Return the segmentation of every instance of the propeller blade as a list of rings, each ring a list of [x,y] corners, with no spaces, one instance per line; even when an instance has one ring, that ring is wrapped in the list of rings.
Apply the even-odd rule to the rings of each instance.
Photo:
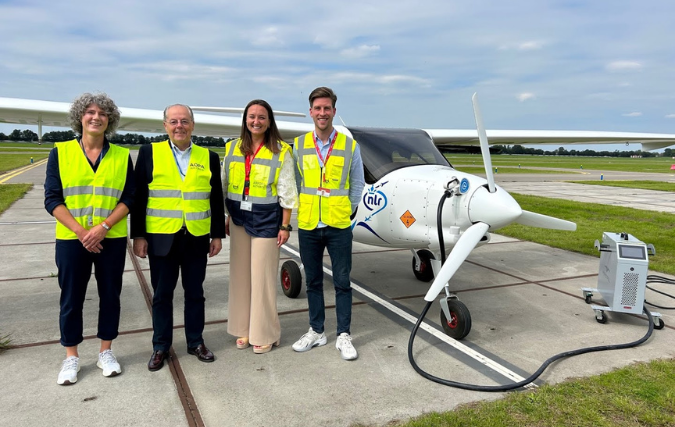
[[[524,225],[542,228],[551,229],[571,231],[575,231],[577,227],[575,223],[557,218],[523,210],[521,216],[514,222]]]
[[[484,125],[483,126],[482,116],[478,104],[477,93],[473,93],[472,100],[475,120],[485,169],[489,192],[493,193],[496,191],[491,159],[487,137]]]
[[[429,302],[434,301],[446,284],[452,277],[475,247],[480,241],[488,230],[490,225],[479,222],[470,227],[462,234],[450,253],[447,259],[429,289],[424,299]]]

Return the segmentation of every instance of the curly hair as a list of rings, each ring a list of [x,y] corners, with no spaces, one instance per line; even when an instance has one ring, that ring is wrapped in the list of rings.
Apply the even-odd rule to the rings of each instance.
[[[90,105],[95,104],[104,111],[108,118],[108,125],[104,134],[109,138],[113,136],[119,124],[120,118],[120,113],[118,108],[110,97],[104,93],[98,93],[94,94],[88,93],[84,93],[74,100],[70,109],[69,114],[70,125],[73,131],[78,135],[82,135],[83,130],[82,123],[82,119],[86,110]]]

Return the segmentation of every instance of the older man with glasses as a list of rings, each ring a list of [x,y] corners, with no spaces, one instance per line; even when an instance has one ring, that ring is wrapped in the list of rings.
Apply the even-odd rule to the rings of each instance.
[[[217,154],[191,143],[191,139],[194,128],[194,114],[188,106],[177,104],[166,108],[164,112],[164,125],[170,140],[141,147],[136,165],[136,177],[138,184],[134,209],[131,213],[131,232],[134,254],[142,258],[149,257],[151,281],[154,292],[152,305],[153,333],[153,352],[147,368],[152,372],[162,368],[172,346],[173,320],[173,295],[180,271],[184,295],[184,318],[187,352],[197,357],[201,362],[213,362],[216,358],[206,346],[202,335],[205,321],[205,302],[203,286],[208,258],[217,255],[223,247],[221,239],[225,238],[224,204],[220,174],[220,162]]]

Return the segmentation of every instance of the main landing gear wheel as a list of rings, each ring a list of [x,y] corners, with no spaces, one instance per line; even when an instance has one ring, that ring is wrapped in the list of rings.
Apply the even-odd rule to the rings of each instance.
[[[413,272],[416,278],[421,281],[426,282],[430,282],[434,277],[433,271],[430,260],[435,258],[433,254],[428,250],[423,249],[416,252],[420,259],[420,263],[419,270],[416,269],[416,260],[414,256],[412,259],[412,266]]]
[[[469,311],[465,304],[458,300],[454,299],[448,299],[447,301],[450,314],[450,319],[447,319],[443,310],[441,308],[440,319],[445,333],[453,339],[460,340],[467,336],[471,329],[471,316]]]
[[[302,277],[299,266],[294,261],[288,260],[283,263],[281,268],[280,277],[282,289],[285,295],[290,298],[296,298],[300,293],[302,286]]]

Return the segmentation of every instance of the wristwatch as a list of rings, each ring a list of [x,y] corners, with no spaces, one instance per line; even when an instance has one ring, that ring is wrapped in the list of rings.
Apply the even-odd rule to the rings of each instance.
[[[106,221],[102,221],[104,222],[101,222],[102,227],[108,231],[111,229],[111,228],[107,222]]]
[[[287,224],[289,225],[281,225],[279,228],[281,229],[279,230],[290,231],[288,232],[292,231],[292,227],[291,224]]]

